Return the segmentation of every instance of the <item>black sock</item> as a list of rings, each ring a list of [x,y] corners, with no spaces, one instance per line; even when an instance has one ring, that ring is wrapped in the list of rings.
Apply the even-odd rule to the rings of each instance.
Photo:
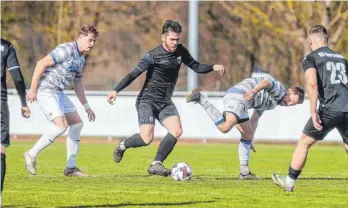
[[[3,185],[6,171],[6,155],[3,153],[1,153],[1,193],[3,189]]]
[[[125,148],[134,148],[139,147],[146,146],[148,145],[144,142],[139,133],[133,135],[132,136],[124,141],[124,144]]]
[[[172,151],[174,147],[177,142],[177,140],[172,134],[168,133],[162,140],[160,144],[155,158],[154,161],[158,161],[163,162],[171,152]]]
[[[296,180],[300,174],[302,170],[297,170],[293,169],[290,165],[289,170],[289,174],[288,174],[291,179]]]

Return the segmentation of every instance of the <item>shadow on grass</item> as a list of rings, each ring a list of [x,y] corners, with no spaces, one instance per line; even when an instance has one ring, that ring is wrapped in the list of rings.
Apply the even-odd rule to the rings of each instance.
[[[171,202],[173,203],[167,202],[158,202],[140,203],[128,203],[112,204],[94,205],[90,205],[72,206],[63,206],[57,208],[76,208],[95,207],[117,207],[136,206],[164,206],[166,207],[171,206],[190,205],[198,204],[211,203],[216,202],[214,201],[192,201],[188,202]]]
[[[348,181],[348,177],[306,177],[304,178],[299,178],[298,180],[308,181],[313,180],[325,180],[342,181]],[[196,177],[192,179],[197,180],[203,180],[201,181],[208,180],[224,180],[228,181],[241,180],[236,177],[223,177],[205,176],[196,176]],[[260,178],[261,182],[263,180],[272,180],[271,177]]]
[[[5,205],[1,207],[4,208],[12,208],[16,207],[16,208],[20,207],[31,208],[39,208],[37,207],[33,207],[22,205]]]

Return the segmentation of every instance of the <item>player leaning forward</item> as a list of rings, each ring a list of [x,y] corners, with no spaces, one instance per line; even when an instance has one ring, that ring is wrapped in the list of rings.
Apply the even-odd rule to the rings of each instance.
[[[53,51],[37,63],[33,76],[30,90],[28,91],[27,98],[30,102],[37,102],[47,119],[54,124],[50,131],[44,133],[35,145],[31,149],[24,153],[24,157],[27,170],[32,175],[36,175],[36,158],[41,150],[53,143],[56,138],[64,133],[68,128],[67,145],[67,164],[64,173],[67,176],[76,176],[81,177],[88,176],[76,167],[76,159],[78,152],[80,140],[80,133],[83,126],[83,122],[78,114],[74,105],[63,91],[72,81],[76,95],[85,109],[88,115],[89,121],[95,121],[95,115],[89,106],[86,98],[81,78],[85,61],[83,54],[92,50],[99,32],[93,26],[85,25],[79,30],[79,35],[76,41],[58,45]]]
[[[224,108],[222,113],[204,97],[203,97],[199,91],[193,90],[187,97],[187,102],[192,102],[197,103],[202,106],[216,126],[222,133],[228,133],[235,125],[240,132],[242,137],[240,140],[239,148],[240,172],[239,179],[244,180],[257,180],[260,178],[250,172],[249,165],[250,151],[255,132],[258,125],[258,121],[264,111],[274,109],[277,105],[286,106],[291,106],[303,103],[304,95],[304,90],[300,87],[294,87],[286,89],[282,83],[276,80],[271,80],[265,77],[257,77],[245,79],[227,90],[224,96],[223,101]],[[249,120],[248,110],[251,109],[255,109],[250,119]]]
[[[171,152],[182,133],[181,123],[179,114],[171,98],[179,75],[179,71],[182,63],[188,66],[197,73],[206,73],[214,71],[219,72],[222,76],[225,72],[223,65],[211,65],[199,63],[193,58],[185,47],[179,43],[181,36],[182,29],[179,23],[168,19],[163,26],[162,33],[162,44],[151,50],[144,56],[134,70],[125,77],[108,96],[108,101],[111,105],[119,92],[126,87],[142,73],[147,71],[145,82],[142,89],[137,98],[136,106],[138,113],[138,120],[140,128],[140,134],[136,133],[128,138],[122,138],[119,144],[114,151],[114,161],[119,163],[123,157],[124,153],[126,149],[140,147],[149,145],[152,141],[154,136],[155,118],[168,130],[168,134],[163,138],[160,144],[156,155],[152,163],[148,169],[148,173],[156,175],[167,176],[170,174],[170,170],[166,168],[162,165],[163,162]]]

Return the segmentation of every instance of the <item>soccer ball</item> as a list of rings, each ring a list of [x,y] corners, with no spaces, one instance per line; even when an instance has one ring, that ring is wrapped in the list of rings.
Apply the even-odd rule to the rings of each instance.
[[[180,162],[176,164],[172,167],[171,174],[172,178],[176,181],[187,181],[191,179],[192,175],[192,169],[188,164],[183,162]]]

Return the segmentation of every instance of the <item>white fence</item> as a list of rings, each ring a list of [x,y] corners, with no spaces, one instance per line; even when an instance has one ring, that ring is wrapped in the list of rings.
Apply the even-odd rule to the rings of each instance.
[[[82,136],[109,136],[107,137],[132,135],[134,133],[139,132],[137,114],[135,106],[137,92],[128,92],[120,93],[114,105],[109,105],[106,101],[107,92],[86,91],[88,101],[96,114],[96,121],[91,123],[88,121],[87,116],[82,106],[72,91],[66,91],[66,92],[76,107],[80,115],[84,122],[84,127],[82,131]],[[259,126],[256,132],[255,139],[260,140],[297,140],[300,136],[303,128],[310,116],[308,100],[305,100],[304,104],[292,107],[278,107],[275,109],[264,113],[259,122]],[[183,133],[182,138],[189,139],[236,139],[240,138],[239,132],[234,128],[227,134],[220,133],[201,106],[185,102],[186,92],[176,92],[172,98],[180,114],[183,127]],[[39,108],[38,103],[28,104],[32,114],[30,118],[26,119],[21,116],[20,109],[20,101],[18,96],[14,90],[9,90],[10,129],[11,135],[40,135],[46,130],[52,127],[53,124],[49,123]],[[209,101],[219,109],[222,109],[222,99],[223,93],[217,92],[203,93],[208,96]],[[342,141],[340,136],[337,130],[333,130],[324,141]],[[168,132],[157,122],[155,130],[155,137],[162,137]]]

